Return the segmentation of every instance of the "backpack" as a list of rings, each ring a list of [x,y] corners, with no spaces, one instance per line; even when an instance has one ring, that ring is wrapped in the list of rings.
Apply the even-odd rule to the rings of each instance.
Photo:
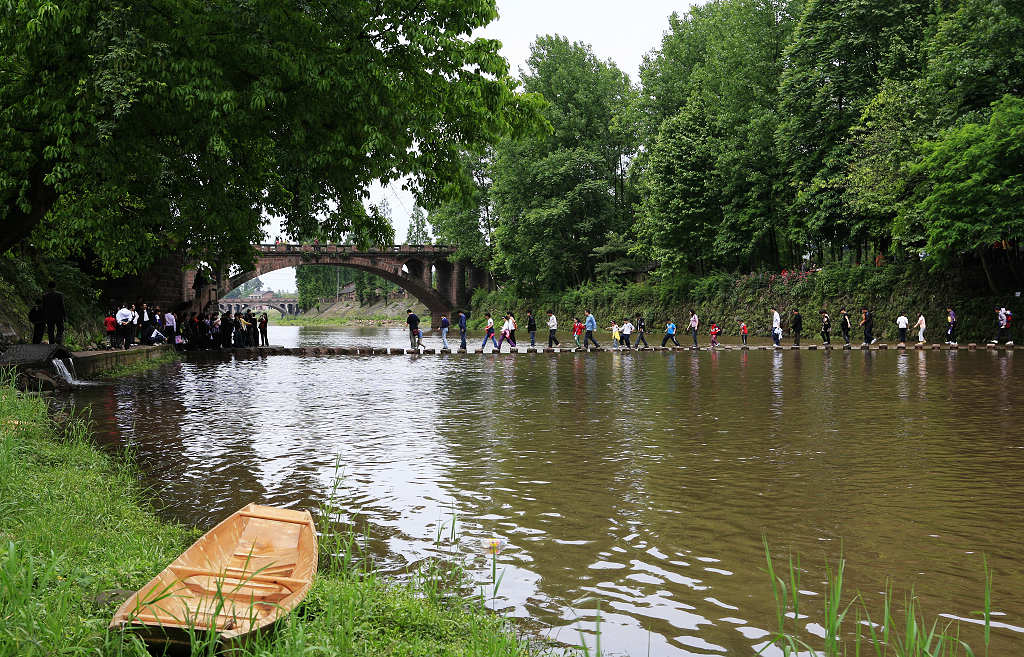
[[[1008,309],[1004,309],[1006,318],[1005,323],[1006,328],[1010,328],[1012,321],[1012,311]]]

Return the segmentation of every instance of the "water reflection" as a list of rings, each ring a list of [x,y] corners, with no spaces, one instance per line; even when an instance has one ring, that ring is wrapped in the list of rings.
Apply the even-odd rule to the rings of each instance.
[[[600,599],[602,645],[613,654],[656,655],[754,654],[775,622],[770,587],[763,570],[762,534],[782,557],[789,549],[800,553],[807,571],[804,588],[820,593],[825,561],[848,556],[848,583],[875,603],[888,575],[901,587],[915,587],[927,611],[967,618],[982,603],[981,553],[987,554],[996,572],[995,602],[1005,626],[994,629],[993,654],[1008,654],[1024,640],[1023,575],[1017,561],[1024,523],[1018,508],[1024,489],[1019,473],[1022,420],[1012,353],[771,351],[422,357],[287,357],[187,362],[102,389],[75,392],[77,402],[93,404],[93,415],[112,449],[131,444],[165,514],[206,528],[249,500],[300,508],[316,504],[330,483],[337,458],[342,468],[341,504],[355,522],[369,523],[382,567],[403,574],[433,552],[436,530],[458,512],[462,549],[475,560],[481,581],[490,577],[480,539],[496,536],[509,541],[498,558],[505,573],[495,607],[542,623],[550,635],[571,643],[592,635]],[[820,618],[821,597],[806,597],[811,618]],[[391,341],[389,333],[366,340]]]

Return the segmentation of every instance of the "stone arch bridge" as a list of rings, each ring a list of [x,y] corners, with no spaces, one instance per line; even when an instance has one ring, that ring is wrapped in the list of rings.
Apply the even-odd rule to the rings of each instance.
[[[224,298],[218,302],[218,308],[221,313],[228,312],[237,313],[252,310],[256,312],[272,309],[278,311],[283,315],[297,315],[300,311],[298,298],[284,298],[276,297],[264,300],[258,299]]]
[[[489,278],[486,271],[468,264],[448,260],[455,250],[451,247],[428,245],[405,245],[363,250],[347,245],[300,245],[279,243],[256,245],[257,257],[254,269],[238,273],[226,280],[220,293],[223,294],[263,274],[285,268],[303,265],[320,265],[348,267],[374,274],[403,288],[425,305],[431,313],[432,328],[439,327],[441,313],[451,313],[467,305],[473,289],[489,286]]]

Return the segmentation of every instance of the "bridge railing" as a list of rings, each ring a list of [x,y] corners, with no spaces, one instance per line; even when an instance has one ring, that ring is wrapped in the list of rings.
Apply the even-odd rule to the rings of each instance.
[[[275,244],[257,244],[257,249],[263,253],[338,253],[347,254],[370,253],[450,253],[454,251],[453,247],[442,245],[397,245],[381,248],[373,247],[365,249],[359,249],[353,245],[333,244],[302,244],[279,243]]]

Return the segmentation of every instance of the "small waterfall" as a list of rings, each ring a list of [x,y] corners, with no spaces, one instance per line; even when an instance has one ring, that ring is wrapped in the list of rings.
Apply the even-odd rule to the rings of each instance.
[[[70,385],[75,385],[76,381],[74,376],[66,363],[62,359],[54,358],[51,363],[58,374]]]
[[[62,377],[65,382],[72,386],[84,386],[95,385],[95,382],[85,381],[78,379],[73,360],[69,358],[67,359],[53,358],[51,363],[56,372]]]

